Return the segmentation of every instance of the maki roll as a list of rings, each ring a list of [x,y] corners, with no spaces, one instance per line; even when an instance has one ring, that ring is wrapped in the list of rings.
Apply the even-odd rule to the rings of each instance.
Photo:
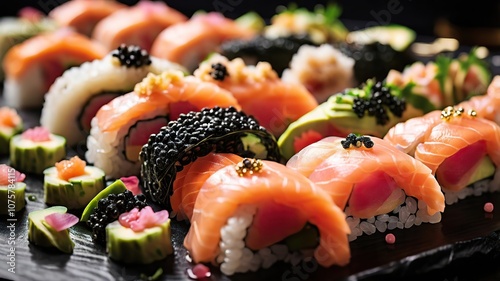
[[[15,169],[4,164],[0,164],[0,215],[9,215],[9,217],[14,217],[16,212],[18,212],[25,207],[25,195],[26,183],[22,182],[26,179],[26,175],[15,170]]]
[[[441,220],[441,214],[445,207],[445,199],[440,187],[430,168],[414,158],[399,150],[389,142],[376,137],[360,136],[349,134],[346,138],[334,137],[328,137],[306,147],[290,159],[286,165],[291,169],[307,177],[319,187],[326,191],[337,205],[345,211],[351,231],[349,239],[353,240],[364,234],[371,235],[377,231],[383,232],[397,228],[409,228],[415,225],[419,225],[423,222],[436,223]]]
[[[369,80],[359,88],[350,88],[338,94],[331,96],[328,100],[304,115],[289,125],[285,132],[281,135],[278,141],[283,156],[288,159],[308,145],[329,136],[346,137],[351,131],[361,134],[376,136],[382,138],[395,124],[413,117],[420,116],[424,113],[417,106],[425,105],[426,100],[415,99],[410,93],[403,92],[396,88],[390,88],[382,82],[377,82]]]
[[[346,56],[332,46],[333,45],[324,44],[318,47],[306,45],[301,47],[293,57],[290,63],[290,68],[284,71],[282,78],[283,82],[294,83],[299,82],[307,88],[314,96],[319,103],[326,101],[331,95],[344,91],[344,89],[354,87],[355,83],[353,65],[354,67],[354,60]]]
[[[228,107],[232,106],[239,109],[239,105],[231,93],[211,83],[204,82],[192,76],[185,77],[181,71],[172,70],[156,75],[151,73],[139,83],[135,87],[134,91],[122,96],[118,97],[101,107],[92,121],[91,133],[87,140],[88,150],[86,154],[87,160],[105,171],[108,178],[118,178],[130,175],[139,175],[140,169],[139,153],[143,145],[147,143],[150,135],[156,133],[171,120],[177,120],[180,114],[192,111],[198,111],[206,107]]]
[[[169,197],[173,194],[172,185],[176,177],[176,173],[182,171],[184,167],[197,159],[212,152],[220,152],[231,153],[246,157],[250,157],[280,161],[281,157],[275,138],[251,116],[247,116],[244,112],[238,111],[233,107],[225,108],[216,107],[203,109],[199,112],[191,112],[187,114],[181,114],[176,121],[171,121],[157,133],[150,136],[147,144],[143,146],[140,153],[142,185],[145,194],[154,202],[158,203],[164,207],[171,209]]]
[[[41,124],[55,134],[59,134],[67,139],[68,145],[72,146],[86,139],[91,130],[91,120],[102,106],[117,97],[133,90],[134,86],[150,73],[159,74],[170,69],[183,70],[182,67],[168,61],[150,56],[146,51],[136,46],[121,45],[102,59],[92,61],[64,72],[50,88],[44,103],[40,120]]]
[[[154,41],[151,50],[152,55],[178,63],[186,67],[190,72],[195,70],[201,61],[205,59],[207,55],[217,50],[223,42],[236,39],[249,39],[254,37],[256,33],[253,29],[240,26],[234,21],[225,17],[219,13],[212,12],[205,14],[197,14],[192,17],[186,22],[176,24],[162,31]]]
[[[0,107],[0,155],[9,154],[9,147],[10,139],[14,136],[22,132],[23,126],[23,122],[21,118],[18,114],[16,110],[6,107]]]
[[[90,37],[97,23],[114,12],[127,7],[127,6],[117,1],[111,0],[94,0],[90,1],[86,0],[72,0],[64,3],[56,7],[49,12],[48,16],[56,22],[59,26],[72,28],[83,35]]]
[[[158,1],[141,0],[134,6],[119,10],[111,14],[98,22],[92,34],[92,38],[102,44],[110,51],[123,44],[138,46],[149,52],[153,42],[160,32],[170,26],[178,23],[185,22],[188,18],[178,11],[168,6],[164,2]]]
[[[277,137],[281,135],[289,124],[308,112],[314,109],[318,104],[310,92],[303,86],[296,83],[292,84],[283,82],[268,62],[260,62],[255,66],[247,66],[240,57],[231,61],[220,55],[214,54],[207,60],[200,64],[199,68],[193,74],[202,80],[211,82],[231,92],[241,106],[242,110],[246,113],[255,117],[259,123]]]
[[[41,107],[44,101],[44,96],[57,77],[61,76],[65,70],[73,66],[77,66],[85,62],[100,59],[106,55],[106,52],[102,46],[92,41],[86,37],[67,28],[63,28],[56,31],[35,36],[11,48],[7,53],[3,62],[3,67],[6,75],[4,83],[4,96],[6,105],[17,108],[37,108]]]
[[[214,173],[203,183],[195,203],[190,228],[184,242],[193,261],[211,263],[219,266],[222,273],[229,275],[268,268],[278,261],[288,262],[297,265],[301,260],[314,258],[319,265],[326,267],[334,265],[343,266],[350,262],[350,250],[347,238],[349,228],[345,220],[345,214],[331,200],[327,194],[302,175],[281,164],[271,161],[245,158],[237,164],[225,166]]]
[[[454,204],[459,200],[471,195],[480,195],[486,192],[500,191],[500,173],[498,167],[500,163],[500,127],[492,121],[482,118],[472,109],[448,107],[441,112],[437,111],[428,114],[397,125],[385,136],[386,140],[403,151],[413,155],[418,160],[430,168],[441,186],[446,198],[446,204]]]

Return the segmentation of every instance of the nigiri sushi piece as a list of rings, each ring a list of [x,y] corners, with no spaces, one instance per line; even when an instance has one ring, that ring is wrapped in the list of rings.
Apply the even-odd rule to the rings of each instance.
[[[8,107],[0,107],[0,155],[8,154],[9,148],[10,139],[16,135],[22,132],[23,126],[23,122],[21,118],[15,109],[12,109]]]
[[[78,32],[89,37],[91,36],[95,26],[101,20],[115,12],[128,6],[113,0],[72,0],[64,3],[56,7],[49,12],[48,16],[56,22],[60,26],[73,28]]]
[[[370,135],[381,138],[395,125],[412,117],[421,116],[422,112],[411,95],[389,87],[384,82],[369,80],[358,88],[349,88],[340,93],[331,96],[328,100],[290,124],[285,131],[279,138],[278,142],[284,158],[288,159],[308,145],[328,136],[346,137],[351,131],[359,134]]]
[[[250,28],[241,27],[231,19],[225,18],[222,14],[213,12],[211,13],[194,15],[189,21],[182,23],[176,24],[162,31],[155,40],[151,48],[151,54],[158,57],[167,59],[185,66],[190,71],[194,71],[203,60],[211,53],[216,51],[223,42],[236,39],[249,39],[255,36],[256,32]]]
[[[398,228],[409,228],[415,225],[419,225],[423,222],[438,223],[441,219],[441,213],[445,208],[445,199],[440,187],[430,168],[412,157],[399,150],[390,143],[376,137],[358,136],[350,133],[346,138],[328,137],[306,147],[290,159],[286,165],[291,169],[307,177],[319,187],[326,191],[337,205],[346,212],[348,222],[352,232],[349,239],[353,240],[363,234],[371,235],[377,231],[381,232]]]
[[[497,109],[500,108],[500,76],[495,76],[489,86],[485,95],[481,95],[475,96],[469,99],[458,104],[457,107],[467,108],[471,108],[475,110],[478,116],[495,122],[500,125],[500,111]]]
[[[341,92],[347,88],[351,88],[355,86],[354,71],[354,60],[346,56],[331,45],[325,44],[319,46],[315,46],[305,45],[299,48],[297,52],[293,57],[290,63],[290,67],[283,72],[282,81],[289,83],[294,83],[298,82],[305,86],[314,96],[319,103],[326,101],[331,95]]]
[[[177,120],[171,121],[157,132],[149,136],[147,143],[143,146],[139,155],[141,163],[141,175],[144,193],[149,199],[167,209],[172,210],[170,198],[173,193],[173,186],[177,173],[182,171],[190,163],[195,162],[197,158],[205,156],[212,152],[219,153],[230,153],[245,157],[270,160],[280,162],[281,157],[275,138],[251,116],[242,111],[238,111],[233,107],[218,107],[205,108],[197,112],[192,111],[186,114],[181,114]]]
[[[97,167],[103,169],[108,177],[115,178],[132,175],[139,175],[140,169],[139,153],[143,145],[147,143],[150,135],[159,132],[162,127],[167,125],[170,120],[177,120],[180,114],[200,110],[206,107],[232,107],[239,109],[238,103],[231,93],[213,84],[202,81],[192,76],[184,76],[183,71],[173,70],[156,75],[151,73],[134,87],[134,91],[114,99],[100,108],[92,122],[91,133],[87,140],[88,150],[85,157]]]
[[[37,108],[41,107],[44,101],[44,96],[57,77],[61,76],[65,70],[74,66],[78,66],[84,62],[102,58],[106,55],[106,50],[100,45],[92,41],[86,37],[68,28],[63,28],[56,31],[48,33],[44,33],[31,38],[11,48],[6,55],[3,64],[6,77],[4,83],[4,97],[7,105],[16,108]]]
[[[216,54],[214,54],[207,60],[200,64],[199,68],[193,74],[204,81],[208,81],[230,91],[235,97],[242,108],[246,113],[254,116],[259,122],[264,127],[278,137],[283,133],[289,124],[315,108],[318,104],[313,95],[303,86],[296,83],[292,84],[283,82],[267,62],[260,62],[255,66],[247,66],[240,57],[230,61],[226,57]]]
[[[84,144],[91,128],[91,120],[102,106],[119,96],[133,91],[135,85],[146,77],[148,73],[159,74],[165,71],[172,70],[186,71],[183,67],[165,60],[150,56],[145,50],[133,45],[121,45],[101,59],[97,59],[72,68],[64,72],[52,85],[45,97],[40,122],[45,127],[51,132],[65,137],[69,146],[73,146],[77,144]]]
[[[195,204],[190,228],[183,242],[194,262],[209,262],[220,267],[221,272],[227,275],[247,272],[269,267],[277,261],[287,261],[286,256],[293,255],[300,260],[306,258],[314,257],[318,264],[325,267],[334,265],[345,266],[350,262],[350,250],[347,236],[350,232],[343,211],[334,204],[327,194],[304,176],[288,168],[282,164],[271,161],[245,158],[236,165],[229,165],[212,174],[201,187]]]
[[[178,11],[168,6],[164,2],[158,1],[141,0],[135,5],[125,9],[121,9],[111,14],[97,23],[91,37],[101,43],[109,50],[115,49],[122,44],[132,45],[136,45],[148,51],[150,51],[152,45],[157,36],[165,29],[170,26],[179,23],[187,21],[187,17]]]

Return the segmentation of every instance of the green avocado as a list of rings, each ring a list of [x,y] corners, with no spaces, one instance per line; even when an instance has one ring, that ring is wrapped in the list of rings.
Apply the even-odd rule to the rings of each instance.
[[[250,29],[255,31],[258,32],[262,31],[266,24],[264,20],[258,13],[252,11],[244,14],[236,19],[235,22],[237,25],[247,29]]]
[[[415,31],[405,26],[394,24],[389,25],[368,27],[363,29],[350,32],[347,36],[347,40],[350,42],[354,42],[366,45],[376,42],[387,45],[390,45],[394,50],[399,51],[404,51],[415,41],[416,35]]]
[[[319,243],[319,237],[320,237],[318,229],[314,226],[310,224],[306,224],[303,229],[296,233],[286,238],[284,241],[290,251],[297,251],[305,249],[313,249],[317,247]]]
[[[494,164],[490,158],[491,157],[485,156],[481,161],[479,165],[475,170],[468,183],[467,182],[467,186],[472,184],[478,181],[491,177],[495,174],[496,169]]]
[[[88,203],[83,212],[80,221],[84,222],[88,220],[91,214],[94,212],[94,208],[97,207],[99,200],[106,197],[111,194],[118,194],[123,192],[127,190],[125,185],[121,180],[117,180],[111,184],[101,191]]]
[[[45,209],[31,212],[28,216],[28,240],[33,244],[44,247],[54,247],[65,253],[73,253],[74,243],[71,239],[69,233],[69,228],[61,231],[56,231],[45,222],[45,216],[55,213],[66,213],[68,208],[61,206],[56,206]]]

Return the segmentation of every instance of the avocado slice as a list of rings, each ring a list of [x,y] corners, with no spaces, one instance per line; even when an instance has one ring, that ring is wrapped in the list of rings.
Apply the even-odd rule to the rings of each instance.
[[[405,26],[394,24],[389,25],[368,27],[363,29],[350,32],[347,36],[347,42],[355,42],[360,44],[367,45],[373,43],[378,42],[382,44],[389,45],[395,50],[400,52],[405,50],[415,41],[416,35],[415,31]]]
[[[65,253],[73,253],[74,243],[71,239],[69,233],[69,228],[61,231],[56,231],[45,222],[45,216],[55,213],[66,213],[68,208],[61,206],[54,206],[46,209],[30,212],[28,216],[28,240],[33,244],[44,247],[54,247]]]
[[[490,157],[486,156],[481,159],[481,161],[479,165],[475,170],[468,182],[467,185],[468,186],[478,181],[491,177],[495,174],[496,168]]]
[[[94,212],[95,207],[97,207],[100,199],[105,198],[109,195],[112,194],[118,194],[123,192],[127,190],[127,189],[124,183],[120,180],[117,180],[111,184],[98,193],[87,205],[84,210],[81,217],[80,221],[85,222],[89,219],[90,215]]]
[[[317,247],[319,243],[319,231],[316,226],[312,225],[308,223],[304,227],[303,229],[296,233],[286,238],[284,241],[288,248],[290,252],[306,249],[313,249]]]
[[[263,18],[257,13],[253,11],[250,11],[237,18],[235,21],[236,24],[241,27],[254,30],[258,32],[262,31],[266,25],[266,24]]]

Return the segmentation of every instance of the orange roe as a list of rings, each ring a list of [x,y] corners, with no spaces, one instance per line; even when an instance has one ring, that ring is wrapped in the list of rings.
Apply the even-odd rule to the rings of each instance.
[[[20,124],[21,120],[19,116],[16,111],[16,110],[6,107],[1,107],[0,110],[0,127],[5,127],[14,128],[18,126]]]
[[[85,173],[86,162],[82,160],[77,156],[75,156],[68,160],[63,160],[55,164],[55,166],[57,170],[59,178],[60,178],[67,181],[71,178],[79,176],[86,174]]]

